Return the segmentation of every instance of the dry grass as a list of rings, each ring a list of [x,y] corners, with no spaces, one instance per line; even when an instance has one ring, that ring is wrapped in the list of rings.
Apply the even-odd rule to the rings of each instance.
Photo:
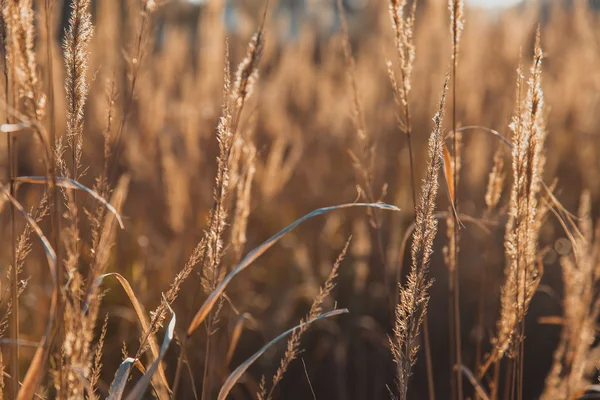
[[[0,399],[199,398],[469,399],[582,399],[598,391],[600,292],[600,153],[600,97],[600,15],[583,0],[563,6],[555,2],[528,1],[525,5],[491,14],[458,1],[379,0],[363,3],[309,1],[297,16],[275,2],[216,0],[199,6],[180,1],[137,0],[113,1],[68,0],[64,8],[50,0],[2,0],[0,21],[2,54],[0,176],[0,238]],[[533,60],[527,74],[521,60]],[[446,107],[450,122],[442,124]]]

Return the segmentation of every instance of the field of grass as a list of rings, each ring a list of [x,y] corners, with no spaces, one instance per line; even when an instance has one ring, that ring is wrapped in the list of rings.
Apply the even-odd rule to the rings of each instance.
[[[173,0],[1,0],[0,166],[0,398],[13,399],[353,399],[599,399],[600,230],[600,15],[585,0],[529,2],[494,12],[469,7],[460,0],[376,0],[357,2],[310,0],[290,14],[288,2],[207,0],[199,5]]]

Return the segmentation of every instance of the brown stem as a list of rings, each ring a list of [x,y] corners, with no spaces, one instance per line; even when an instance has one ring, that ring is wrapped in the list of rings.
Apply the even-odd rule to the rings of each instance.
[[[459,230],[459,221],[457,217],[457,213],[454,213],[454,240],[452,252],[455,264],[453,270],[453,282],[454,291],[452,301],[454,308],[453,315],[454,319],[452,323],[454,327],[455,348],[456,354],[455,360],[456,362],[452,372],[456,375],[457,386],[457,394],[459,400],[463,399],[462,377],[460,369],[462,365],[461,331],[460,320],[460,292],[459,279],[458,256]],[[453,31],[454,33],[452,75],[452,101],[453,105],[452,122],[453,131],[456,131],[456,80],[457,58],[457,26],[454,26]],[[458,147],[457,136],[453,134],[453,164],[452,169],[454,185],[454,209],[458,212],[459,203],[458,200],[458,172],[457,168],[458,154]],[[453,24],[457,24],[456,17]]]
[[[12,257],[11,282],[11,337],[14,341],[12,348],[12,353],[11,374],[13,378],[13,395],[16,400],[19,389],[19,315],[18,292],[18,269],[16,251],[15,211],[11,202],[10,209],[11,253]],[[15,160],[14,147],[16,140],[10,132],[7,136],[8,162],[9,177],[10,183],[10,192],[11,196],[15,197],[15,186],[14,182],[16,161]]]

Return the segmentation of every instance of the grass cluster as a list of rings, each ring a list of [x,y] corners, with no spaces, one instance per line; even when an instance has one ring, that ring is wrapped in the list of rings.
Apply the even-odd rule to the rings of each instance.
[[[584,1],[533,1],[495,13],[469,8],[460,0],[380,0],[363,3],[310,1],[296,15],[278,1],[230,3],[217,0],[196,5],[182,1],[0,0],[0,46],[2,51],[0,177],[0,399],[258,398],[421,399],[577,399],[598,397],[600,358],[597,333],[600,314],[600,140],[600,35],[600,16]]]

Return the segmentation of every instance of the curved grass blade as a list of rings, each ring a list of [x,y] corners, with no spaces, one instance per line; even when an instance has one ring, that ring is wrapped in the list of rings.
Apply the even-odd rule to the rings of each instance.
[[[248,253],[244,258],[221,282],[210,294],[194,317],[187,330],[187,335],[190,336],[204,320],[211,310],[233,277],[243,270],[263,254],[286,234],[303,222],[316,216],[340,209],[355,207],[366,207],[397,211],[401,209],[391,205],[379,203],[349,203],[335,206],[321,208],[317,209],[297,220],[276,234],[272,236],[260,245]]]
[[[136,360],[134,358],[128,357],[121,363],[115,375],[115,377],[110,387],[109,393],[108,400],[120,400],[123,394],[124,389],[128,380],[131,369]]]
[[[147,371],[134,387],[131,393],[125,398],[128,400],[142,399],[151,381],[152,377],[160,365],[161,360],[163,359],[170,344],[173,338],[176,321],[176,315],[166,300],[163,295],[163,298],[171,314],[171,320],[167,328],[160,350],[158,358],[155,360]]]
[[[56,177],[56,184],[61,187],[68,189],[79,190],[83,191],[87,193],[105,206],[109,211],[115,215],[121,229],[124,229],[124,225],[121,217],[115,208],[106,200],[93,190],[72,179],[61,177]],[[49,178],[42,176],[23,176],[15,178],[15,182],[38,184],[46,184]]]
[[[121,285],[131,302],[142,329],[143,334],[149,332],[151,327],[148,318],[148,313],[137,298],[127,279],[118,273],[107,273],[97,278],[94,282],[94,286],[99,286],[106,277],[115,277]],[[148,340],[150,345],[150,349],[154,358],[158,360],[160,352],[156,339],[153,334],[148,335]],[[158,370],[161,382],[168,392],[169,389],[168,382],[163,368],[159,362]]]
[[[459,128],[454,131],[451,130],[445,137],[445,139],[449,139],[456,133],[468,131],[473,130],[480,130],[486,132],[495,136],[502,141],[512,149],[512,142],[507,138],[499,132],[493,129],[487,127],[476,125],[469,125],[471,126],[466,126]]]
[[[279,335],[264,346],[232,372],[223,385],[218,396],[218,400],[225,400],[230,391],[245,372],[263,353],[273,345],[287,336],[296,330],[320,320],[349,312],[347,309],[339,309],[341,310],[336,310],[325,313],[309,321],[300,324]]]

